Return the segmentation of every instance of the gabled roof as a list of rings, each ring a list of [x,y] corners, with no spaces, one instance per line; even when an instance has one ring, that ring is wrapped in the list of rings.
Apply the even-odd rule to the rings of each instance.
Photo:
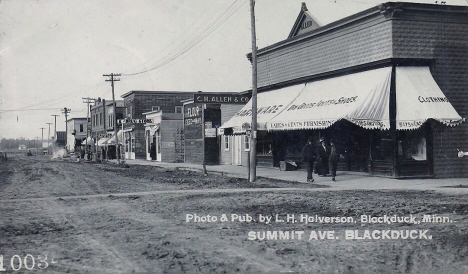
[[[289,38],[308,32],[316,29],[322,26],[322,24],[309,12],[305,2],[302,2],[301,10],[298,16],[288,37]]]

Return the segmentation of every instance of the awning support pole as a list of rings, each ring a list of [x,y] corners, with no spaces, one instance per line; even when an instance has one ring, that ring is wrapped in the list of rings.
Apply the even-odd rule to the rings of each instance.
[[[398,177],[398,144],[396,126],[396,108],[397,110],[396,101],[396,65],[393,63],[392,68],[391,82],[390,91],[389,111],[390,117],[390,130],[393,141],[393,177],[396,178]]]

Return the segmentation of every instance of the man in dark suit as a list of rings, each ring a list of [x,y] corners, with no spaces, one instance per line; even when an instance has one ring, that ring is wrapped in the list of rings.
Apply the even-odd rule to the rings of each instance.
[[[302,153],[302,157],[304,162],[306,166],[307,174],[307,182],[312,182],[314,181],[313,176],[313,170],[314,162],[316,158],[316,149],[313,143],[312,142],[312,137],[309,137],[307,143],[304,147]]]
[[[332,176],[332,181],[335,181],[336,174],[338,161],[339,159],[339,153],[336,147],[335,141],[334,140],[330,140],[329,159],[329,169]]]
[[[321,176],[325,176],[329,174],[328,157],[330,148],[326,145],[325,139],[322,136],[319,141],[320,144],[317,147],[317,155],[318,159],[317,166],[317,173]]]

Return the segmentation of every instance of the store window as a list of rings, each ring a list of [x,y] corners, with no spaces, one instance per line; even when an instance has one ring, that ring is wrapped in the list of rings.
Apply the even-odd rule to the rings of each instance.
[[[398,145],[398,156],[400,160],[419,161],[423,161],[427,160],[427,149],[426,138],[424,129],[418,129],[420,130],[403,131],[399,132]]]
[[[244,147],[245,151],[250,151],[250,136],[248,135],[244,135]]]
[[[372,148],[372,160],[390,161],[391,163],[393,160],[393,140],[390,131],[380,131],[380,130],[374,132],[373,139],[374,144]]]
[[[230,149],[230,141],[229,143],[230,137],[226,135],[224,135],[223,138],[223,143],[224,151],[229,151]]]
[[[265,131],[257,131],[257,138],[256,149],[257,155],[268,155],[272,154],[272,142],[271,135],[269,134]]]

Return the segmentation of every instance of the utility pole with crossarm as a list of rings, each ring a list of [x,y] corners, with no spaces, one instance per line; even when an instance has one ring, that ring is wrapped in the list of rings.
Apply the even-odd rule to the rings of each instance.
[[[65,127],[66,131],[65,142],[65,149],[68,150],[67,146],[68,144],[68,130],[67,125],[68,115],[71,111],[71,109],[69,109],[65,107],[64,107],[62,111],[62,112],[65,116]]]
[[[113,108],[114,112],[113,116],[114,124],[114,133],[116,144],[116,158],[119,164],[120,164],[120,160],[118,147],[119,147],[118,141],[117,130],[117,119],[116,117],[117,113],[116,108],[116,104],[114,90],[114,83],[115,81],[119,81],[121,80],[114,77],[119,76],[121,76],[121,74],[118,74],[112,73],[110,74],[105,74],[102,76],[106,77],[110,77],[110,79],[104,81],[106,81],[111,82],[112,92]]]

